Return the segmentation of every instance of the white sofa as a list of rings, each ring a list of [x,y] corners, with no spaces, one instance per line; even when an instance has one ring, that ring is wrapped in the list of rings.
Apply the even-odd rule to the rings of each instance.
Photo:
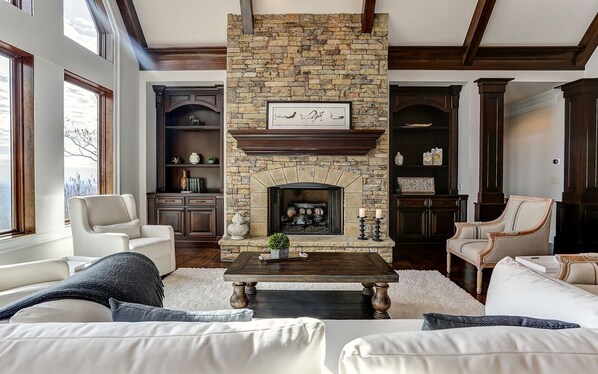
[[[27,324],[23,323],[0,325],[0,366],[5,372],[50,373],[56,372],[115,373],[278,373],[413,373],[532,373],[593,372],[598,365],[598,296],[536,273],[507,258],[499,263],[494,271],[488,293],[486,314],[505,314],[557,319],[579,323],[583,328],[557,331],[514,327],[482,327],[435,331],[421,331],[422,320],[403,320],[319,321],[307,318],[295,319],[269,319],[240,323],[192,324],[188,323],[105,323]]]

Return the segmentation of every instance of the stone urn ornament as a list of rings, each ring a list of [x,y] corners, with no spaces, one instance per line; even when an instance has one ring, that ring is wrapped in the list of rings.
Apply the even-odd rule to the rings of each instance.
[[[281,233],[274,233],[268,240],[268,246],[270,250],[271,255],[271,259],[282,259],[287,258],[289,254],[289,250],[290,242],[288,238],[285,234]]]
[[[249,231],[249,227],[239,212],[236,212],[232,219],[232,223],[228,225],[228,232],[232,240],[243,240]]]
[[[193,152],[189,157],[189,162],[192,164],[199,164],[201,160],[200,156],[195,152]]]

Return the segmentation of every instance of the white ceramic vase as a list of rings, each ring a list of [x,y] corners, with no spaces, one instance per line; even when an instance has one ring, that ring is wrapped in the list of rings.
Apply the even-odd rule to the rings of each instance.
[[[399,151],[398,153],[397,151],[397,155],[395,157],[395,164],[399,166],[403,165],[404,158]]]
[[[192,164],[199,164],[200,162],[200,157],[197,153],[193,152],[189,157],[189,162]]]
[[[238,212],[233,216],[232,223],[228,225],[228,232],[232,240],[243,240],[249,231],[249,226],[245,222],[242,216]]]

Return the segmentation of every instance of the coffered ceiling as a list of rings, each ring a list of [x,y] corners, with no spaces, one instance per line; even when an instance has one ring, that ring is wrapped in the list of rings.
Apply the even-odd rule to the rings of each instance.
[[[470,68],[481,69],[525,69],[541,70],[582,69],[589,56],[584,55],[588,48],[593,52],[598,42],[598,0],[376,0],[375,13],[389,13],[389,66],[396,68],[450,69]],[[227,13],[240,14],[240,0],[203,1],[193,0],[117,0],[123,16],[127,17],[127,12],[122,12],[123,8],[135,9],[145,42],[150,55],[177,49],[180,58],[180,48],[191,49],[196,53],[205,47],[226,47]],[[253,14],[314,13],[361,13],[366,0],[253,0]],[[468,62],[462,61],[466,53],[470,54]],[[393,59],[407,60],[393,65]],[[540,63],[530,63],[534,58]]]

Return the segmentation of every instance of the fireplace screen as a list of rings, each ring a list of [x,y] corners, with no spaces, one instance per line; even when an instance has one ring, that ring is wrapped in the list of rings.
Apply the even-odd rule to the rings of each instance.
[[[269,188],[269,213],[268,234],[279,232],[292,235],[321,235],[342,234],[342,188],[326,184],[310,183],[294,183]]]

